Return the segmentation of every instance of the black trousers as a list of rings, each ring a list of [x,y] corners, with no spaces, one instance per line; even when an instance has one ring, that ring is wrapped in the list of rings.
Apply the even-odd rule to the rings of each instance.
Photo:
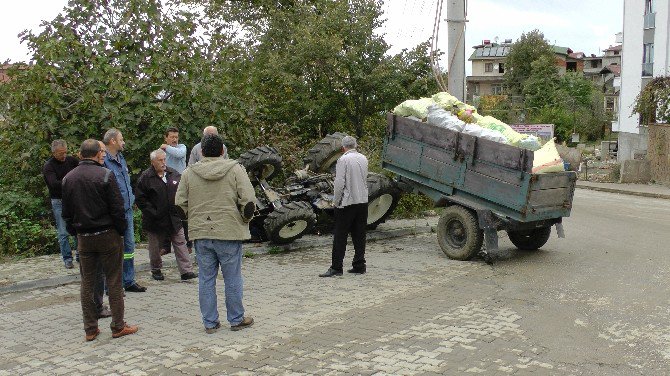
[[[335,209],[335,221],[334,236],[332,252],[332,263],[331,268],[338,271],[342,271],[348,236],[350,233],[353,241],[355,253],[352,264],[353,269],[364,270],[366,267],[365,255],[366,237],[366,231],[368,208],[368,203],[361,203],[347,206]]]

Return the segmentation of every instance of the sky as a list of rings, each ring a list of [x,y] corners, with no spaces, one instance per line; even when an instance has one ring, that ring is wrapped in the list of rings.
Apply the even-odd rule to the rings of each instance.
[[[615,44],[615,34],[623,30],[623,0],[467,0],[466,59],[473,52],[472,47],[487,39],[493,41],[498,37],[499,42],[509,39],[517,40],[523,32],[539,29],[551,43],[589,54],[599,54],[603,49]],[[2,0],[0,19],[0,63],[8,59],[14,62],[31,60],[26,45],[21,44],[17,35],[25,29],[40,30],[40,21],[53,19],[67,3],[67,0],[26,0],[16,1]],[[386,0],[383,9],[386,22],[379,30],[391,46],[390,53],[396,53],[405,48],[409,49],[431,37],[434,22],[436,0]],[[447,52],[447,24],[443,21],[440,25],[440,33],[438,37],[438,48]],[[445,0],[441,19],[447,19]],[[466,72],[470,70],[470,64],[466,63]]]

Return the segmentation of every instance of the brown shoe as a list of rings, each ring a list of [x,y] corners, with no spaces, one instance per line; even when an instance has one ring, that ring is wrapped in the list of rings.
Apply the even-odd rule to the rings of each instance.
[[[117,338],[128,335],[133,334],[137,332],[139,328],[138,326],[131,326],[126,323],[125,325],[124,323],[124,328],[119,331],[113,332],[112,336],[113,338]]]
[[[98,329],[96,329],[96,331],[92,333],[88,334],[87,333],[85,337],[86,341],[91,341],[95,340],[100,333],[100,330]]]
[[[234,331],[238,331],[244,329],[244,328],[252,326],[254,322],[253,318],[249,317],[244,317],[242,321],[239,324],[231,326],[231,330]]]

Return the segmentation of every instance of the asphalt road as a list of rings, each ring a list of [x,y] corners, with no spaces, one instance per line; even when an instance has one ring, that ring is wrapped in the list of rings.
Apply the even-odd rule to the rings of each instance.
[[[253,327],[239,332],[224,330],[206,336],[199,318],[196,283],[181,283],[175,270],[166,271],[166,282],[150,281],[147,294],[129,294],[126,301],[127,320],[142,327],[136,335],[112,340],[106,319],[99,324],[103,332],[95,342],[84,342],[77,285],[2,295],[0,303],[0,375],[33,374],[126,374],[130,375],[179,374],[420,374],[655,375],[670,374],[670,312],[668,308],[670,201],[583,190],[577,190],[572,215],[564,221],[567,238],[559,239],[553,234],[547,245],[537,252],[518,252],[504,236],[491,266],[480,260],[459,262],[447,259],[440,251],[433,233],[384,240],[368,245],[368,274],[325,279],[315,277],[329,266],[329,248],[325,247],[244,259],[246,311],[258,321]],[[220,313],[225,313],[220,291]]]

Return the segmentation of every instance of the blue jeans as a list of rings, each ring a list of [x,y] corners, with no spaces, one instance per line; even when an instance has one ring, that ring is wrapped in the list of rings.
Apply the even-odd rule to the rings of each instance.
[[[134,237],[133,212],[132,209],[126,211],[125,216],[127,224],[127,228],[123,236],[124,250],[122,279],[124,288],[132,285],[135,283],[134,252],[135,248]]]
[[[69,242],[69,235],[66,229],[66,225],[65,221],[62,217],[62,199],[55,199],[51,198],[51,203],[54,216],[60,250],[62,258],[64,262],[72,261],[72,249]],[[74,237],[75,253],[77,246],[77,242],[76,237]],[[77,261],[79,258],[77,252]]]
[[[196,239],[195,244],[196,254],[199,270],[199,302],[203,323],[206,328],[215,327],[219,322],[219,317],[217,305],[216,281],[219,266],[223,275],[225,290],[225,299],[227,314],[227,320],[231,326],[241,323],[244,317],[244,309],[242,301],[243,295],[243,280],[241,272],[242,256],[242,241],[231,241],[208,239]]]

